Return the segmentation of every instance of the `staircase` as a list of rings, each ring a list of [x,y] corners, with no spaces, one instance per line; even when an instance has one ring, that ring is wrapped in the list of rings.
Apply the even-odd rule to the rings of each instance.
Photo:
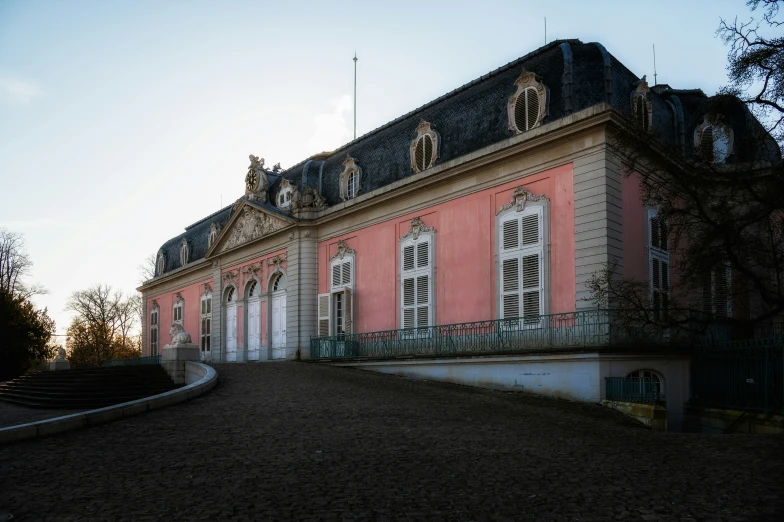
[[[105,367],[29,373],[19,378],[0,384],[0,401],[36,408],[95,409],[142,398],[179,388],[184,385],[176,385],[160,365],[127,366]]]

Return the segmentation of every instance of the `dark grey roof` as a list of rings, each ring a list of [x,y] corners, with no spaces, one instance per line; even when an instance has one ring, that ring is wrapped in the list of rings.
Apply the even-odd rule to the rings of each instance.
[[[545,124],[604,101],[623,114],[630,114],[631,94],[640,79],[616,59],[599,43],[584,43],[578,40],[561,40],[552,42],[378,128],[329,153],[314,156],[282,172],[280,178],[270,173],[270,200],[274,201],[283,178],[302,186],[303,182],[319,190],[329,205],[340,203],[338,179],[347,153],[355,158],[362,170],[361,193],[369,192],[414,174],[410,167],[409,150],[418,122],[423,119],[432,124],[440,136],[438,164],[448,161],[510,137],[512,133],[508,129],[507,100],[516,90],[514,83],[523,68],[538,75],[549,90],[550,98]],[[673,146],[683,145],[685,155],[693,155],[693,131],[702,121],[709,100],[700,90],[674,90],[666,86],[655,86],[650,93],[653,112],[652,131],[659,140]],[[210,219],[188,227],[186,233],[163,245],[167,255],[166,272],[179,267],[179,243],[184,236],[192,243],[192,261],[204,255]],[[731,125],[759,125],[743,106],[740,113],[730,116]],[[757,148],[745,145],[737,148],[737,156],[752,154]],[[228,220],[230,207],[215,215],[216,221]],[[268,203],[263,206],[268,210],[278,212],[274,206]],[[775,146],[774,158],[780,156]]]

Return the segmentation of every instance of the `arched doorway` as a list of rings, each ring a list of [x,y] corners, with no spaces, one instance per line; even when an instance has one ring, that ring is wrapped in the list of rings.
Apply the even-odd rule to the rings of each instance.
[[[270,284],[271,302],[271,319],[270,324],[271,328],[271,359],[286,359],[286,278],[285,274],[281,273],[273,277]]]
[[[237,341],[238,335],[237,312],[237,299],[236,290],[232,285],[225,291],[226,329],[226,362],[236,362],[237,358]]]
[[[260,300],[261,286],[256,280],[251,280],[246,288],[247,312],[245,320],[247,336],[247,359],[250,361],[257,361],[260,357],[261,335],[261,304]]]

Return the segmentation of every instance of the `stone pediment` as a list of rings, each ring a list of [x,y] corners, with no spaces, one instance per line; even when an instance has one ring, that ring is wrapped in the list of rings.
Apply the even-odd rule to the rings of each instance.
[[[207,255],[225,252],[247,243],[272,234],[291,225],[292,221],[276,216],[257,208],[253,205],[243,202],[222,231],[220,236]]]

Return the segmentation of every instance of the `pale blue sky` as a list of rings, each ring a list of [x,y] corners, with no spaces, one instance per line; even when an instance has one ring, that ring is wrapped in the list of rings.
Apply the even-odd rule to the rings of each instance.
[[[744,1],[692,0],[648,2],[608,1],[359,2],[43,1],[0,0],[0,225],[24,234],[34,263],[33,278],[51,291],[36,301],[48,307],[63,333],[70,318],[62,309],[70,292],[103,282],[129,292],[137,286],[139,263],[188,225],[242,195],[249,153],[287,168],[315,152],[336,147],[352,138],[353,51],[358,52],[358,134],[363,134],[544,44],[543,18],[547,17],[547,37],[598,41],[635,73],[653,78],[652,43],[656,44],[659,81],[680,88],[701,88],[710,95],[726,82],[726,47],[714,36],[720,17],[749,17]]]

